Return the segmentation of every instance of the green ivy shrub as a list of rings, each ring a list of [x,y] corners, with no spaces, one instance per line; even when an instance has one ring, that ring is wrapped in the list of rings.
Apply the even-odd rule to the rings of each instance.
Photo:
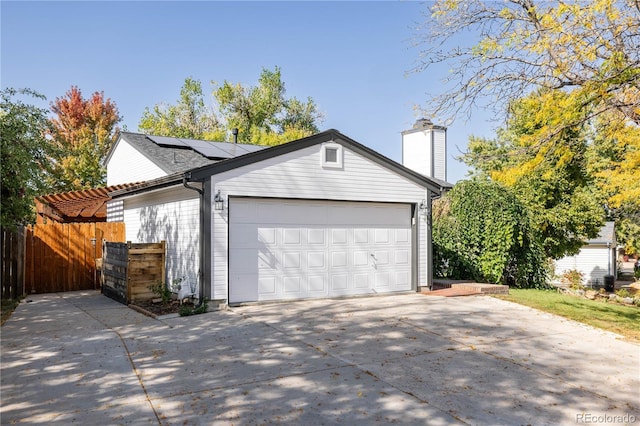
[[[480,282],[501,283],[519,287],[545,287],[547,274],[544,251],[539,239],[531,224],[529,212],[510,190],[495,182],[485,179],[475,179],[460,182],[444,197],[434,203],[433,220],[434,271],[436,276],[454,279],[470,279]]]

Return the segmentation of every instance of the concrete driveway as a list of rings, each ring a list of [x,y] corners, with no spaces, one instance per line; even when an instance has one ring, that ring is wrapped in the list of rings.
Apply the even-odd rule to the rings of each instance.
[[[249,424],[467,424],[491,425],[594,424],[640,424],[640,346],[621,340],[618,336],[521,306],[487,297],[440,298],[417,294],[248,306],[191,317],[154,320],[92,291],[32,296],[32,303],[22,303],[1,331],[1,424]]]

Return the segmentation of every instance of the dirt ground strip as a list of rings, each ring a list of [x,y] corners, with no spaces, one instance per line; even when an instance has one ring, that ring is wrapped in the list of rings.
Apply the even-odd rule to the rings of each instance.
[[[437,425],[466,424],[481,425],[640,424],[640,346],[618,336],[522,306],[483,295],[458,298],[428,297],[419,294],[253,305],[188,317],[155,320],[92,291],[32,296],[29,303],[22,303],[1,330],[1,424],[160,424],[165,425],[256,424],[396,424]]]

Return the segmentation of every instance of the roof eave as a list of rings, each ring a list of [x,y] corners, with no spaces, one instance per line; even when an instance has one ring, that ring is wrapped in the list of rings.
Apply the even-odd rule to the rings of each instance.
[[[181,173],[176,173],[159,178],[143,182],[135,186],[114,191],[109,193],[110,197],[114,199],[132,195],[177,185],[182,183],[183,177],[186,173],[180,172]]]

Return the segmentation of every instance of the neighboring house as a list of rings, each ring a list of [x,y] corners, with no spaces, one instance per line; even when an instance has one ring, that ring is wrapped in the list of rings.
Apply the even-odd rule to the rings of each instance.
[[[614,222],[606,222],[599,234],[597,238],[593,239],[587,241],[577,255],[565,257],[556,261],[556,275],[560,276],[565,272],[571,270],[577,270],[583,274],[584,284],[591,285],[604,285],[604,276],[608,275],[617,276],[615,226]]]
[[[107,157],[108,184],[145,180],[143,184],[113,192],[108,207],[108,220],[124,220],[128,240],[134,242],[167,241],[167,272],[169,281],[181,277],[200,283],[200,294],[209,299],[233,303],[397,292],[429,287],[431,283],[431,246],[430,201],[452,186],[441,180],[424,176],[385,157],[335,130],[329,130],[312,136],[274,147],[188,140],[123,132]]]

